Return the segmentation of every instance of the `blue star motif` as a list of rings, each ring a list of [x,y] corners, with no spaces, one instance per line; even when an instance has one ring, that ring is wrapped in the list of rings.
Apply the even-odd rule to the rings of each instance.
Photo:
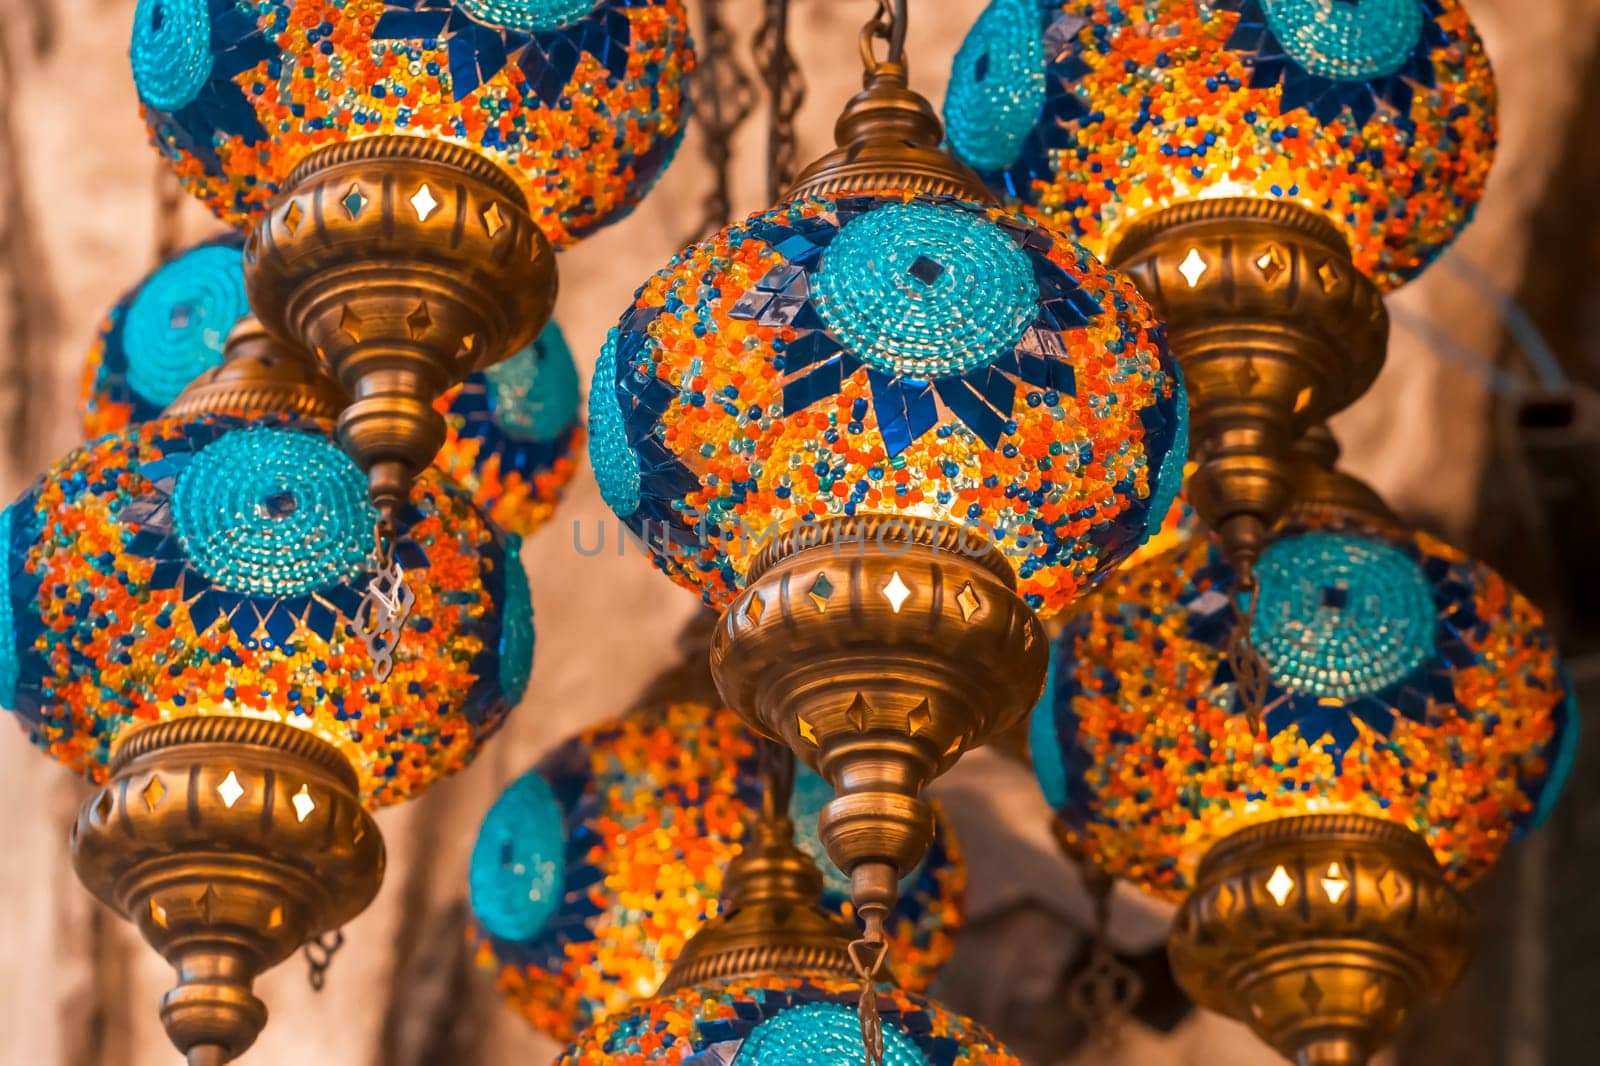
[[[625,9],[647,6],[653,0],[610,0],[576,21],[554,30],[533,32],[497,27],[479,21],[451,0],[391,0],[373,31],[374,40],[422,40],[427,47],[442,45],[446,48],[454,100],[462,100],[510,64],[517,65],[544,106],[557,106],[583,55],[592,55],[616,78],[625,77],[632,31]]]
[[[1240,14],[1226,47],[1254,56],[1250,85],[1258,89],[1281,85],[1283,111],[1305,109],[1323,124],[1334,120],[1347,111],[1361,126],[1371,120],[1380,105],[1386,105],[1397,114],[1397,122],[1408,129],[1415,86],[1432,88],[1436,84],[1432,53],[1449,42],[1437,19],[1443,12],[1438,0],[1413,0],[1421,10],[1419,31],[1414,46],[1394,65],[1365,77],[1349,78],[1332,76],[1325,70],[1315,70],[1282,41],[1273,27],[1272,0],[1214,0],[1215,8]],[[1372,0],[1332,0],[1353,12]]]

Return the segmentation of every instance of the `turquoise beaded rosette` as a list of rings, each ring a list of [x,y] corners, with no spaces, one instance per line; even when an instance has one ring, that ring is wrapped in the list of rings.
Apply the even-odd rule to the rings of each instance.
[[[715,915],[725,870],[743,846],[747,825],[762,809],[759,761],[750,736],[732,710],[685,701],[639,709],[621,719],[592,728],[559,747],[506,788],[484,819],[472,855],[469,878],[480,958],[509,1004],[538,1028],[561,1040],[655,992],[684,943]],[[924,990],[951,956],[964,909],[965,868],[946,820],[939,814],[927,857],[902,881],[900,897],[886,925],[897,979],[909,990]],[[849,915],[849,882],[829,862],[816,830],[819,809],[835,795],[824,779],[801,767],[791,809],[798,844],[825,872],[824,907]]]
[[[834,1066],[866,1061],[857,1004],[861,988],[856,980],[802,973],[712,982],[641,1002],[582,1033],[559,1061],[557,1066],[651,1066],[657,1064],[737,1063],[741,1066]],[[885,1066],[1021,1066],[1020,1062],[982,1027],[918,995],[886,986],[876,992],[881,1017]]]
[[[606,502],[653,549],[657,566],[714,605],[725,605],[740,587],[752,558],[774,531],[835,516],[882,515],[932,519],[975,527],[1013,562],[1026,601],[1041,612],[1057,611],[1132,552],[1162,520],[1178,488],[1187,449],[1186,406],[1177,369],[1154,317],[1132,285],[1065,238],[1017,214],[964,201],[897,193],[799,199],[757,214],[687,249],[642,286],[599,359],[590,396],[591,457]]]
[[[521,184],[536,222],[554,247],[563,247],[631,212],[663,173],[682,139],[688,116],[688,78],[695,64],[683,0],[137,0],[130,51],[133,76],[153,142],[190,190],[228,223],[242,227],[266,210],[295,166],[322,147],[375,135],[412,135],[462,144],[503,168]]]
[[[1125,225],[1156,208],[1198,198],[1232,195],[1291,200],[1325,215],[1344,232],[1358,266],[1387,290],[1422,272],[1469,222],[1486,182],[1496,142],[1496,90],[1487,55],[1459,0],[1078,0],[992,0],[956,55],[944,112],[951,148],[1006,202],[1035,210],[1103,255]]]
[[[143,723],[200,715],[260,716],[304,727],[342,752],[357,770],[364,802],[374,806],[406,799],[469,762],[526,688],[534,641],[529,593],[515,538],[501,533],[464,498],[430,474],[418,480],[393,545],[417,595],[389,676],[380,682],[353,623],[371,575],[375,520],[361,473],[320,424],[287,416],[158,418],[98,439],[71,453],[0,515],[7,555],[0,577],[0,702],[53,758],[94,781],[103,780],[113,747],[124,732]]]
[[[476,504],[502,529],[527,537],[549,519],[576,470],[575,453],[585,440],[578,416],[580,392],[573,356],[559,328],[551,322],[535,340],[508,359],[484,371],[471,375],[440,399],[448,432],[434,464],[470,494]]]
[[[1040,783],[1066,833],[1108,872],[1177,899],[1193,887],[1196,864],[1213,842],[1250,823],[1305,812],[1354,813],[1396,821],[1423,836],[1452,881],[1472,882],[1553,805],[1576,742],[1577,719],[1552,638],[1538,611],[1492,570],[1427,535],[1350,519],[1300,517],[1281,524],[1258,562],[1259,597],[1251,634],[1271,673],[1260,734],[1254,732],[1238,706],[1225,647],[1239,614],[1234,573],[1210,539],[1202,537],[1118,573],[1068,617],[1053,645],[1051,680],[1033,718],[1031,746]]]
[[[222,363],[224,341],[237,322],[250,313],[244,290],[241,238],[231,235],[194,245],[158,267],[111,308],[98,331],[83,372],[80,405],[87,439],[123,429],[129,424],[155,418],[195,378]]]

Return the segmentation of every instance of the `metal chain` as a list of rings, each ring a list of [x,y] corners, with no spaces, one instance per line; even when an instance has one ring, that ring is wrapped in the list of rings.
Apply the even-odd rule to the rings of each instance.
[[[795,121],[805,97],[805,83],[789,44],[789,0],[764,0],[763,17],[752,44],[758,66],[764,73],[764,82],[768,101],[767,201],[776,204],[792,182],[797,168],[797,141]]]
[[[303,946],[303,953],[308,965],[308,981],[313,990],[319,992],[325,987],[327,974],[335,955],[341,950],[345,943],[344,935],[341,929],[308,940]]]
[[[875,912],[866,916],[863,936],[849,944],[849,956],[861,984],[858,1006],[858,1015],[863,1041],[865,1066],[882,1066],[884,1059],[884,1041],[881,1017],[876,1003],[876,986],[888,955],[883,914]]]
[[[697,236],[716,232],[731,221],[732,207],[731,172],[732,140],[755,107],[755,83],[738,60],[732,32],[723,13],[723,0],[700,0],[700,13],[704,34],[700,53],[702,78],[706,87],[695,113],[704,137],[703,154],[713,172],[713,185],[705,200],[705,212]]]
[[[907,27],[907,0],[877,0],[877,9],[860,31],[859,41],[864,67],[869,74],[875,73],[883,64],[905,67],[905,42]],[[887,44],[887,52],[884,60],[880,61],[876,54],[876,44],[879,40]]]
[[[1095,906],[1095,923],[1087,965],[1073,980],[1068,989],[1068,1006],[1083,1022],[1090,1041],[1105,1046],[1112,1045],[1143,994],[1143,983],[1136,973],[1116,956],[1110,942],[1110,908],[1114,886],[1113,879],[1093,864],[1085,863],[1080,866]]]
[[[180,182],[164,160],[158,163],[155,179],[156,204],[154,223],[154,235],[156,259],[157,264],[164,263],[178,251],[181,240],[181,210],[183,190]]]
[[[365,644],[373,663],[373,674],[378,681],[386,680],[393,668],[393,659],[402,638],[404,626],[415,604],[416,596],[406,579],[406,574],[393,551],[393,532],[381,518],[374,528],[376,566],[355,617],[355,631]]]
[[[1254,644],[1253,633],[1259,603],[1259,584],[1251,564],[1242,561],[1237,568],[1237,592],[1246,597],[1245,607],[1236,620],[1226,648],[1227,661],[1233,674],[1238,704],[1245,714],[1253,734],[1259,734],[1270,680],[1270,668]]]

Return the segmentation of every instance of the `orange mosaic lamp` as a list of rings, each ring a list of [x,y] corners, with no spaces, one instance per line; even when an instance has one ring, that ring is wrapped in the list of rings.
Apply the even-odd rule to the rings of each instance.
[[[1189,491],[1192,502],[1224,542],[1244,578],[1289,499],[1288,451],[1298,433],[1345,407],[1365,391],[1382,365],[1388,331],[1380,295],[1425,269],[1467,224],[1483,190],[1496,144],[1495,86],[1487,55],[1458,0],[1162,0],[1132,5],[1086,0],[1045,3],[994,0],[957,55],[945,110],[952,148],[1007,202],[1040,214],[1131,275],[1166,323],[1192,395],[1198,470]]]
[[[856,912],[879,939],[900,879],[920,863],[934,826],[922,789],[968,750],[1027,715],[1047,668],[1040,615],[1061,609],[1129,555],[1160,524],[1176,492],[1188,446],[1184,392],[1160,328],[1134,287],[1063,236],[991,201],[973,175],[940,150],[941,126],[926,101],[907,88],[902,58],[872,58],[873,39],[897,34],[876,24],[867,30],[865,89],[847,105],[836,127],[838,147],[803,172],[785,200],[686,249],[642,285],[602,351],[590,396],[590,453],[605,501],[651,548],[657,566],[723,611],[711,654],[721,694],[763,736],[779,740],[840,792],[822,812],[821,834],[833,863],[850,876]]]
[[[1465,960],[1465,906],[1458,893],[1497,860],[1506,846],[1549,814],[1573,758],[1579,722],[1550,634],[1537,610],[1488,567],[1394,519],[1363,485],[1325,468],[1300,463],[1297,500],[1262,552],[1254,639],[1271,669],[1260,733],[1244,715],[1225,645],[1242,609],[1236,574],[1217,545],[1202,537],[1118,573],[1068,618],[1054,643],[1051,687],[1034,713],[1031,749],[1064,844],[1111,873],[1183,906],[1170,946],[1177,975],[1200,1003],[1244,1019],[1287,1056],[1310,1062],[1363,1063],[1393,1032],[1410,1005],[1453,981]]]
[[[694,64],[683,0],[294,0],[262,6],[238,0],[140,0],[130,50],[134,79],[153,141],[180,179],[225,220],[250,229],[244,261],[251,305],[271,333],[316,355],[351,397],[338,426],[340,441],[368,475],[370,496],[389,526],[406,499],[408,482],[433,461],[447,433],[435,403],[444,392],[531,343],[549,319],[557,289],[553,250],[629,213],[675,154],[687,116],[686,80]]]
[[[483,820],[472,855],[470,887],[480,959],[496,973],[496,984],[510,1005],[535,1026],[562,1041],[656,992],[685,943],[716,915],[725,872],[748,841],[749,825],[762,809],[758,747],[734,712],[691,701],[649,706],[586,731],[553,751],[504,791]],[[950,956],[962,918],[966,872],[947,822],[940,816],[928,855],[905,880],[887,926],[902,987],[924,991]],[[793,843],[824,869],[821,905],[832,914],[850,916],[849,882],[829,863],[816,831],[816,816],[834,792],[820,777],[802,768],[795,781]]]
[[[229,341],[227,361],[184,391],[168,414],[101,437],[71,453],[0,515],[7,560],[0,572],[0,702],[46,753],[95,785],[72,830],[74,865],[87,888],[138,927],[179,973],[160,1010],[168,1034],[193,1066],[222,1063],[245,1051],[266,1021],[266,1008],[251,992],[253,977],[361,912],[382,882],[383,844],[370,810],[410,798],[468,763],[520,699],[528,681],[534,642],[530,598],[515,536],[504,534],[444,479],[429,473],[415,482],[395,527],[394,551],[420,579],[401,638],[377,649],[390,665],[379,677],[366,638],[374,510],[361,471],[331,438],[340,392],[307,363],[277,349],[254,327],[242,327]]]

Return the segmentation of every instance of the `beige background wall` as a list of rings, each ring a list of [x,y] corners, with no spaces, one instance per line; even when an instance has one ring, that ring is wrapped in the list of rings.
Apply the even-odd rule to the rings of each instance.
[[[695,604],[635,557],[582,557],[572,549],[575,522],[591,532],[605,514],[592,481],[582,473],[562,514],[526,551],[539,615],[537,666],[527,702],[474,768],[412,805],[380,816],[391,854],[388,881],[376,905],[349,929],[324,993],[311,993],[297,959],[260,984],[274,1016],[249,1063],[547,1062],[555,1050],[491,1001],[484,984],[464,969],[458,930],[464,866],[478,819],[501,785],[569,731],[624,708],[645,681],[673,658],[672,636]],[[0,0],[0,489],[8,498],[78,439],[72,408],[81,358],[102,311],[152,264],[155,158],[145,145],[123,54],[134,0]],[[175,1061],[154,1013],[170,974],[125,927],[89,901],[70,873],[65,830],[82,790],[10,730],[0,728],[0,1066],[131,1066]],[[1006,936],[965,946],[950,994],[1004,1026],[1038,1029],[1060,1010],[1056,979],[1090,913],[1074,874],[1055,857],[1030,777],[997,757],[980,754],[953,775],[947,793],[981,873],[974,881],[973,915],[998,921]],[[1574,75],[1593,46],[1600,5],[1596,0],[1471,0],[1503,85],[1502,152],[1479,222],[1452,253],[1512,289],[1528,256],[1523,224],[1556,166],[1560,133],[1571,119]],[[1479,382],[1429,348],[1416,329],[1398,328],[1386,371],[1370,398],[1340,421],[1352,463],[1404,510],[1451,534],[1467,529],[1485,444],[1486,396]],[[593,353],[640,280],[674,251],[700,213],[707,172],[693,141],[653,198],[635,217],[563,257],[559,319],[577,353]],[[828,145],[834,111],[855,86],[855,29],[871,6],[866,0],[796,0],[795,45],[811,89],[801,123],[802,159]],[[1201,1017],[1168,1038],[1133,1030],[1118,1048],[1084,1053],[1082,1063],[1249,1065],[1274,1061],[1230,1023]],[[1445,265],[1393,299],[1397,322],[1422,321],[1481,354],[1499,350],[1497,312]],[[910,44],[915,85],[938,100],[950,59],[982,0],[915,0]],[[1123,947],[1147,947],[1161,940],[1163,917],[1128,893],[1119,896],[1115,931]],[[745,136],[735,206],[760,207],[760,123]],[[760,6],[753,0],[727,0],[731,16],[748,32]],[[187,239],[204,237],[213,224],[198,207],[183,216]]]

